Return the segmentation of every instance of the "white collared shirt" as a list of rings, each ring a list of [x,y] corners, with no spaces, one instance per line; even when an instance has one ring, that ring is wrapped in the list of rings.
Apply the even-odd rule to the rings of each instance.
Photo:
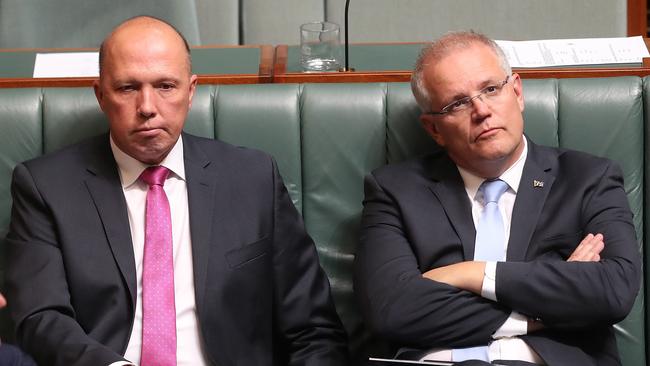
[[[189,219],[189,212],[182,137],[179,139],[160,165],[167,167],[171,172],[164,185],[164,190],[169,200],[172,224],[174,280],[177,337],[177,366],[198,366],[207,365],[202,346],[195,301],[194,277]],[[142,341],[142,273],[145,227],[145,211],[148,186],[137,178],[148,166],[126,154],[117,147],[111,137],[111,148],[117,164],[127,207],[133,247],[137,280],[137,292],[135,318],[129,342],[124,357],[136,365],[140,362]],[[131,363],[117,362],[110,366],[127,365]]]

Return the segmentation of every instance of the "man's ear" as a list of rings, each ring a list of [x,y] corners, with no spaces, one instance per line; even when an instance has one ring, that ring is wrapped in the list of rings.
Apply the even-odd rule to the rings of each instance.
[[[93,88],[96,98],[101,109],[104,110],[103,105],[104,95],[100,85],[100,81],[96,79],[93,83]]]
[[[444,140],[442,136],[439,132],[436,123],[438,122],[437,117],[430,114],[424,114],[424,113],[420,115],[420,122],[425,131],[430,135],[439,146],[444,147]]]
[[[193,97],[195,93],[196,87],[198,82],[198,78],[197,75],[193,74],[190,78],[189,89],[189,108],[191,108],[192,104]]]
[[[513,85],[513,89],[517,98],[517,101],[519,105],[521,113],[522,112],[524,111],[524,101],[523,88],[522,81],[520,77],[517,73],[513,73],[512,75],[513,81],[512,80]]]

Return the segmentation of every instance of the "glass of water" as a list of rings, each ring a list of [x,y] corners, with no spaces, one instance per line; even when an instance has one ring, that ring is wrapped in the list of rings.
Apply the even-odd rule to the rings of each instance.
[[[338,24],[330,22],[312,22],[300,25],[301,41],[301,45],[300,62],[303,70],[308,71],[320,72],[329,71],[337,71],[340,67],[340,45],[339,38],[340,33]]]

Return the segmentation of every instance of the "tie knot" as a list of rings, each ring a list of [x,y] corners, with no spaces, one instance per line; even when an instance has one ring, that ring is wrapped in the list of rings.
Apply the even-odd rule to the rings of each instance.
[[[487,180],[483,182],[481,186],[481,190],[483,191],[485,204],[489,202],[497,202],[503,193],[507,190],[508,186],[507,183],[499,179],[493,180]]]
[[[170,171],[166,167],[162,166],[152,166],[145,169],[140,176],[141,180],[150,186],[157,185],[164,186],[164,183],[168,176]]]

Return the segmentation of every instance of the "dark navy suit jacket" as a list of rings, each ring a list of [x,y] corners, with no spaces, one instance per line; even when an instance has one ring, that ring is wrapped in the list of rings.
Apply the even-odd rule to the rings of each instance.
[[[292,203],[272,159],[261,152],[184,134],[184,154],[190,218],[197,313],[205,352],[210,363],[221,365],[346,365],[346,336],[332,302],[328,281],[320,266],[314,244],[305,231],[301,218]],[[116,165],[110,149],[108,134],[19,165],[15,168],[12,187],[13,207],[8,241],[7,280],[11,314],[17,326],[17,340],[41,365],[106,365],[123,358],[133,323],[136,297],[136,273],[126,205]]]
[[[485,345],[513,310],[541,320],[548,329],[521,337],[550,365],[620,365],[612,324],[625,318],[632,306],[639,288],[641,266],[640,255],[620,169],[611,161],[579,152],[538,146],[529,141],[529,149],[512,214],[511,228],[506,262],[497,263],[496,284],[497,303],[465,291],[423,278],[421,274],[430,269],[473,259],[475,232],[469,200],[457,168],[444,152],[378,169],[366,178],[361,240],[355,263],[355,291],[369,323],[379,334],[398,345],[427,349]],[[587,233],[604,233],[605,245],[600,262],[582,263],[565,261]]]

